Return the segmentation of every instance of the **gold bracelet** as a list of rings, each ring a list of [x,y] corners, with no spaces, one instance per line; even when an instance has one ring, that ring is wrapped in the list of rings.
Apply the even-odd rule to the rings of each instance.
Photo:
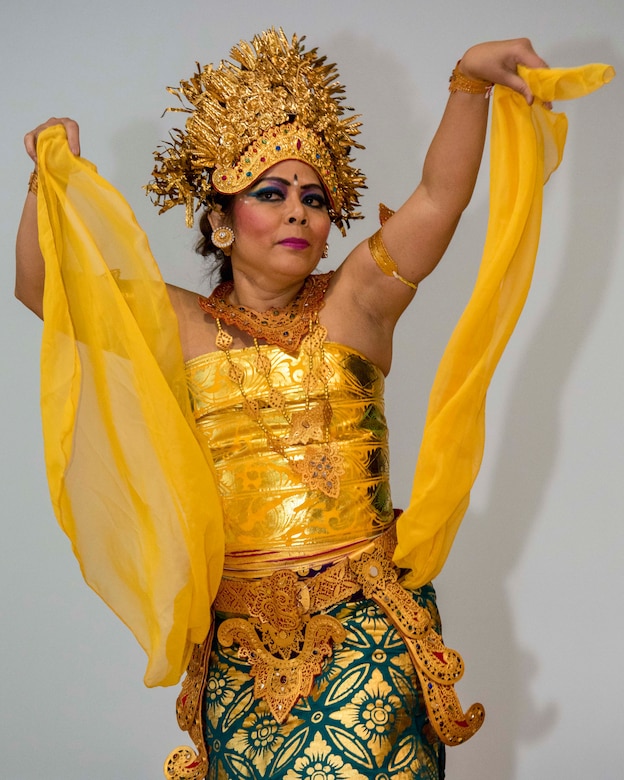
[[[418,289],[418,284],[410,281],[401,276],[398,272],[398,266],[388,252],[382,237],[381,227],[377,232],[368,239],[368,246],[373,258],[380,269],[384,274],[395,278],[415,291]]]
[[[28,192],[33,193],[36,197],[38,190],[38,172],[36,168],[34,169],[30,175],[28,185]]]
[[[460,71],[459,67],[461,59],[452,72],[449,82],[449,91],[453,93],[458,91],[470,94],[482,94],[488,99],[495,84],[479,79],[475,79],[468,77]]]

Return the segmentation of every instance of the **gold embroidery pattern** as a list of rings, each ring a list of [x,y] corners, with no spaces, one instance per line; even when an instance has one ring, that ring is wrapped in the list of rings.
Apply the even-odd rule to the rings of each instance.
[[[365,743],[379,769],[392,747],[392,735],[403,732],[406,728],[409,717],[402,707],[400,698],[395,694],[391,685],[383,679],[380,669],[374,669],[371,676],[360,689],[354,692],[351,698],[335,717],[346,729],[351,730]]]
[[[296,759],[293,767],[284,776],[284,780],[308,780],[308,778],[335,778],[335,780],[367,780],[367,776],[360,773],[340,756],[333,752],[329,744],[317,734],[310,744],[305,750],[304,754]]]
[[[242,758],[250,762],[261,777],[269,777],[267,769],[278,753],[283,755],[283,750],[286,740],[293,729],[301,723],[295,717],[287,724],[278,725],[265,702],[260,702],[254,711],[244,720],[244,727],[236,730],[226,745],[236,756],[230,755],[230,761],[236,771],[236,779],[250,776],[247,766],[242,763]],[[218,773],[217,777],[231,778],[233,774]],[[241,763],[236,764],[237,758]]]

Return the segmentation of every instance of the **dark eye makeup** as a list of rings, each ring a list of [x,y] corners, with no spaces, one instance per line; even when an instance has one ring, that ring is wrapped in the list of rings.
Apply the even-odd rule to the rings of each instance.
[[[256,188],[248,192],[246,196],[254,198],[259,201],[270,202],[278,202],[285,199],[290,185],[288,182],[284,182],[272,180],[262,180],[256,184]],[[316,185],[311,185],[307,188],[304,186],[301,193],[301,199],[304,205],[314,208],[327,208],[327,201],[325,195]]]
[[[327,208],[327,201],[323,193],[316,190],[316,189],[308,192],[304,192],[302,199],[305,205],[320,208]]]
[[[260,184],[257,189],[255,189],[247,193],[249,197],[252,197],[258,200],[265,201],[275,201],[284,199],[286,193],[283,188],[273,184],[265,185]]]

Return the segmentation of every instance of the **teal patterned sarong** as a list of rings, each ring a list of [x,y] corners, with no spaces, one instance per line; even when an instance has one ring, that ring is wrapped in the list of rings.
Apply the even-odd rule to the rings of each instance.
[[[208,780],[272,779],[282,780],[441,780],[444,776],[444,748],[429,723],[415,670],[404,643],[381,609],[369,599],[334,606],[328,613],[340,621],[347,631],[347,639],[338,645],[315,681],[311,694],[294,706],[287,720],[281,726],[276,722],[264,701],[255,699],[247,661],[238,659],[236,647],[223,647],[215,640],[209,667],[203,706],[205,737],[209,755]],[[415,600],[430,611],[439,632],[439,620],[433,587],[429,584],[413,592]]]

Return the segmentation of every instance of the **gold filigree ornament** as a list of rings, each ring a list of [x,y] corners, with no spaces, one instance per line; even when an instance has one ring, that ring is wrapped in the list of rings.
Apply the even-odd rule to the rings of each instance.
[[[213,638],[214,622],[204,643],[194,648],[176,705],[177,718],[180,729],[187,732],[196,746],[197,750],[187,746],[181,746],[172,751],[167,757],[164,764],[164,774],[167,780],[202,780],[206,777],[209,761],[203,734],[202,709],[201,705],[206,683],[208,663]]]
[[[322,180],[328,197],[330,217],[344,235],[350,219],[359,219],[359,190],[365,187],[362,172],[352,164],[351,148],[364,148],[355,141],[360,125],[357,115],[343,116],[350,108],[344,105],[344,88],[338,81],[336,66],[317,54],[317,48],[306,52],[302,40],[294,34],[290,42],[282,30],[272,28],[254,37],[250,43],[242,41],[231,50],[232,61],[224,60],[216,67],[198,65],[194,76],[167,90],[179,99],[181,106],[168,109],[188,114],[185,130],[172,129],[169,142],[155,152],[156,163],[152,181],[145,187],[162,213],[177,204],[185,205],[187,226],[192,226],[195,211],[203,206],[214,208],[218,194],[237,194],[250,186],[269,168],[283,160],[299,160],[311,166]]]
[[[294,571],[282,570],[255,584],[248,608],[250,613],[248,618],[229,618],[222,623],[218,631],[218,640],[224,646],[238,645],[238,656],[250,663],[250,674],[254,679],[254,698],[264,699],[277,723],[284,723],[296,702],[310,694],[316,676],[322,671],[324,660],[333,654],[333,645],[343,642],[346,637],[346,631],[339,621],[328,615],[320,614],[309,616],[302,594],[307,592]]]
[[[459,745],[474,735],[483,723],[485,715],[484,707],[479,703],[472,704],[464,713],[453,685],[460,680],[464,671],[463,661],[459,653],[444,644],[440,635],[433,629],[429,613],[418,606],[411,595],[398,581],[397,569],[382,550],[376,547],[350,562],[352,572],[362,585],[364,596],[373,600],[382,608],[403,639],[419,679],[431,725],[441,740],[448,746]]]
[[[199,296],[198,301],[200,308],[212,317],[235,327],[251,336],[265,341],[291,353],[295,352],[309,333],[310,323],[317,317],[310,315],[319,312],[323,305],[324,297],[334,272],[321,274],[313,274],[308,277],[295,299],[283,308],[272,308],[261,313],[242,305],[231,304],[229,300],[235,290],[233,281],[223,282],[216,287],[209,297]]]
[[[230,248],[234,242],[235,236],[231,227],[227,226],[223,226],[212,230],[211,237],[212,243],[218,248],[224,251],[224,253],[229,254],[226,250]]]
[[[236,643],[239,647],[238,654],[239,658],[248,660],[250,664],[250,674],[254,679],[254,696],[258,699],[264,699],[277,723],[284,723],[296,702],[310,694],[316,676],[322,671],[324,659],[332,655],[332,645],[342,642],[346,637],[346,631],[335,618],[323,614],[312,617],[307,621],[303,644],[296,656],[288,659],[278,658],[267,650],[250,621],[240,618],[229,619],[220,626],[218,634],[219,640],[226,647]]]

